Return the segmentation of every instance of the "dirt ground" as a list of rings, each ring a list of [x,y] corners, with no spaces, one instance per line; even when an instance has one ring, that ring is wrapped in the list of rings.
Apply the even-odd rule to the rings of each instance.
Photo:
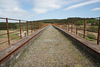
[[[99,65],[92,60],[91,57],[86,57],[88,56],[84,55],[86,53],[83,53],[78,49],[74,46],[76,44],[72,44],[72,42],[57,30],[54,27],[50,26],[47,30],[42,33],[41,36],[40,36],[34,41],[30,44],[30,45],[21,55],[11,66],[12,67],[99,67]]]

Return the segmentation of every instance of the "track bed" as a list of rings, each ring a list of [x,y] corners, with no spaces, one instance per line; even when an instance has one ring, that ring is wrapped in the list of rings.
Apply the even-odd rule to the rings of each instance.
[[[73,41],[71,41],[62,34],[56,29],[52,26],[49,26],[47,30],[46,30],[34,41],[30,44],[30,45],[21,55],[11,66],[12,67],[99,67],[99,64],[97,62],[93,61],[94,60],[90,57],[81,52],[81,51],[74,46],[76,45],[71,42]]]

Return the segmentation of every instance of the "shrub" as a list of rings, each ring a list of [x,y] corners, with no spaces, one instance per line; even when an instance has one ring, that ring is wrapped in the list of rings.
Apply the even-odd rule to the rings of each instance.
[[[85,28],[82,26],[78,26],[78,30],[83,30]]]
[[[93,34],[87,34],[87,37],[91,39],[96,39],[96,36]]]
[[[86,30],[92,32],[98,32],[98,26],[90,26],[89,28],[88,26]]]

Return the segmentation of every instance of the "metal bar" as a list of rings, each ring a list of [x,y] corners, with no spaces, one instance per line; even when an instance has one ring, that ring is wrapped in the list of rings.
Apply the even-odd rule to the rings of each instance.
[[[8,44],[8,40],[6,41],[5,41],[1,43],[0,44],[3,44],[7,42]]]
[[[83,38],[85,38],[85,34],[86,26],[86,19],[84,19],[84,29]]]
[[[1,64],[6,60],[9,58],[17,51],[27,43],[35,37],[45,29],[46,28],[42,29],[29,39],[25,42],[24,42],[19,46],[13,50],[8,53],[8,54],[1,58],[0,59],[0,64]]]
[[[67,21],[66,23],[66,31],[67,29]]]
[[[21,27],[21,20],[19,20],[19,24],[20,30],[20,38],[22,39]]]
[[[98,46],[94,43],[88,43],[86,42],[90,42],[84,39],[78,38],[76,37],[78,36],[74,36],[69,33],[68,33],[59,27],[57,26],[53,26],[60,31],[61,31],[69,36],[77,42],[81,44],[83,46],[90,50],[90,52],[92,52],[96,54],[95,56],[96,56],[99,61],[100,57],[100,53],[97,47],[100,47]],[[84,42],[84,40],[85,40],[85,41]],[[94,46],[91,46],[92,45]],[[99,58],[98,59],[98,57],[99,57]]]
[[[68,33],[69,31],[69,20],[68,22]]]
[[[13,20],[20,21],[18,19],[14,19],[8,18],[8,20]],[[7,18],[0,17],[0,19],[5,19]],[[25,20],[20,20],[23,21],[27,21]]]
[[[18,30],[11,32],[8,33],[10,34],[11,33],[15,33],[20,31]]]
[[[0,34],[0,36],[6,35],[8,33],[3,33],[5,34]]]
[[[71,28],[71,34],[73,31],[73,21],[72,19]]]
[[[76,34],[77,36],[78,26],[78,21],[77,19],[76,26]]]
[[[10,25],[8,26],[16,27],[16,25]]]
[[[100,16],[99,19],[98,31],[97,43],[99,46],[100,36]]]
[[[35,21],[34,23],[34,32],[35,30]]]
[[[28,21],[26,21],[27,27],[27,37],[28,35]]]
[[[32,20],[31,22],[31,34],[32,32]]]
[[[0,26],[2,28],[6,26]]]
[[[9,30],[8,19],[7,17],[6,19],[7,31],[8,41],[8,45],[10,45],[10,41]]]

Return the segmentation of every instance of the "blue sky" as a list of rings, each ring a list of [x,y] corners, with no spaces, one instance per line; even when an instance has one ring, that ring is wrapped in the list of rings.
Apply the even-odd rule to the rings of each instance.
[[[0,17],[5,17],[18,19],[27,20],[36,20],[51,19],[65,19],[69,17],[86,17],[84,18],[89,17],[99,17],[100,15],[100,0],[0,0]]]

